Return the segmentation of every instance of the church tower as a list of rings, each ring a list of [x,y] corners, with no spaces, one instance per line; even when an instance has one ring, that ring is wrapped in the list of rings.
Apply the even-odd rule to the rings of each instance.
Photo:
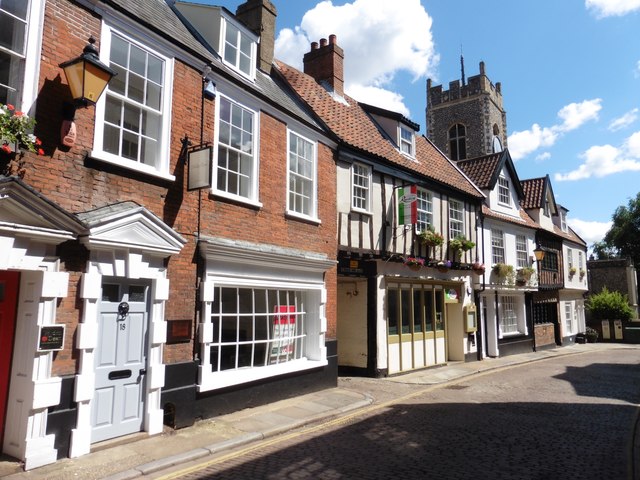
[[[449,90],[443,90],[442,85],[432,86],[431,78],[427,80],[427,106],[426,110],[427,136],[434,144],[452,160],[459,160],[484,156],[507,148],[506,114],[504,110],[500,83],[492,84],[486,75],[484,61],[479,64],[480,71],[479,75],[472,76],[465,82],[463,58],[461,56],[462,79],[449,82]]]

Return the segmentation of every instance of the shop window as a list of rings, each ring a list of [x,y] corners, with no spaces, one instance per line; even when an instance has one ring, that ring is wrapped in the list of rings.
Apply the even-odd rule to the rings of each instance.
[[[213,327],[213,341],[210,346],[211,371],[237,370],[245,368],[256,368],[293,361],[303,358],[305,350],[306,328],[306,294],[302,291],[252,288],[217,287],[212,305],[211,320]]]
[[[500,326],[502,334],[512,334],[519,333],[517,313],[516,312],[516,304],[515,297],[511,296],[500,296]]]

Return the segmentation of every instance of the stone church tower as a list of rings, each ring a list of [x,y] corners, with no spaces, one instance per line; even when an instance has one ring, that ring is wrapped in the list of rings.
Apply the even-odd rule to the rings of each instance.
[[[463,60],[461,56],[462,80],[450,81],[448,90],[443,90],[442,85],[432,86],[431,79],[427,79],[427,106],[426,110],[427,136],[434,144],[452,160],[459,160],[484,156],[507,148],[506,114],[504,110],[500,83],[492,84],[486,75],[484,62],[479,63],[480,75],[471,76],[465,83]]]

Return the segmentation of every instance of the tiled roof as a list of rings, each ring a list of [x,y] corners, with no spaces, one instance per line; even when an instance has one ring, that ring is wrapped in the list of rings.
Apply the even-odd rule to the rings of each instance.
[[[492,210],[487,206],[483,204],[482,211],[483,215],[488,218],[491,218],[510,223],[518,225],[532,228],[536,229],[540,227],[526,212],[522,207],[518,210],[519,216],[518,218],[498,213]]]
[[[456,164],[480,189],[489,189],[493,188],[492,181],[497,168],[501,161],[502,151],[485,156],[466,160],[457,161]]]
[[[544,194],[546,182],[546,177],[542,177],[540,178],[530,179],[521,181],[521,182],[525,196],[521,203],[523,208],[528,209],[542,208],[544,204]]]
[[[564,239],[568,240],[581,245],[587,248],[587,243],[580,237],[569,227],[567,228],[567,232],[563,232],[560,228],[554,225],[554,229],[553,232]]]
[[[133,17],[139,21],[171,41],[175,44],[178,44],[207,59],[213,59],[212,54],[199,42],[194,37],[165,0],[103,0],[104,3],[109,4],[126,13],[129,18]]]
[[[401,154],[394,144],[381,133],[372,119],[354,99],[345,95],[344,101],[334,99],[325,88],[316,82],[313,78],[277,60],[275,64],[286,80],[307,105],[317,114],[328,128],[345,144],[358,151],[392,163],[414,173],[455,189],[465,194],[478,198],[483,198],[483,194],[462,173],[457,167],[440,152],[424,136],[416,136],[416,161]]]

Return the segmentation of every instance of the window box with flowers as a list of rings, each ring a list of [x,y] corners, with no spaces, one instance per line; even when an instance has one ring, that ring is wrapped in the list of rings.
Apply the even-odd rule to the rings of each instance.
[[[577,268],[573,266],[572,265],[569,269],[569,276],[572,277],[576,274],[577,270]]]
[[[412,270],[417,271],[421,269],[424,266],[425,262],[423,258],[413,257],[408,257],[404,260],[404,264]]]
[[[485,272],[485,266],[483,263],[479,262],[474,262],[471,267],[474,273],[478,275],[483,275]]]
[[[521,286],[529,284],[535,273],[535,269],[529,266],[527,267],[523,267],[517,270],[516,275],[516,283]]]
[[[580,280],[581,279],[583,279],[586,274],[586,270],[583,268],[582,267],[579,271]]]
[[[497,278],[498,282],[506,284],[513,284],[515,279],[515,274],[513,266],[508,264],[500,263],[496,263],[492,268],[494,274]]]
[[[466,238],[464,235],[458,235],[449,241],[449,246],[453,253],[454,257],[457,257],[461,252],[465,252],[472,249],[475,245],[475,243]]]

